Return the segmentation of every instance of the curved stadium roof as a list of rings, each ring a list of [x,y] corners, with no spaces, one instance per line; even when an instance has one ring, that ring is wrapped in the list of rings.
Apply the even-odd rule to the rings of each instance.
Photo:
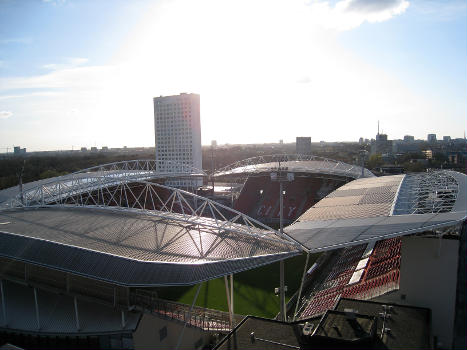
[[[452,171],[436,171],[432,172],[359,179],[348,183],[331,193],[307,211],[293,224],[285,228],[285,233],[294,239],[310,251],[323,251],[361,243],[430,230],[435,228],[454,225],[466,219],[467,215],[467,175]]]
[[[118,183],[122,181],[159,179],[176,178],[197,177],[208,176],[204,171],[190,166],[169,161],[141,160],[131,160],[111,163],[96,166],[81,170],[73,173],[58,177],[40,180],[24,184],[23,191],[28,192],[40,187],[51,189],[44,192],[50,193],[54,192],[54,188],[59,182],[63,191],[69,188],[79,188],[83,189],[87,188],[98,187],[103,183]],[[18,186],[0,190],[0,205],[18,194]],[[168,167],[172,167],[172,171],[167,171]]]
[[[153,286],[188,285],[253,268],[299,254],[299,246],[288,237],[239,212],[202,197],[177,189],[131,177],[107,177],[91,176],[92,182],[70,182],[70,178],[61,178],[29,189],[5,202],[0,212],[0,256],[126,286]]]
[[[274,171],[277,171],[279,163],[281,168],[286,168],[289,172],[332,175],[342,176],[355,179],[360,177],[374,177],[373,173],[367,169],[363,168],[363,176],[362,175],[362,167],[330,159],[309,155],[291,154],[289,155],[280,154],[276,155],[271,155],[249,158],[232,164],[216,171],[213,176],[218,177],[230,175],[250,175]]]

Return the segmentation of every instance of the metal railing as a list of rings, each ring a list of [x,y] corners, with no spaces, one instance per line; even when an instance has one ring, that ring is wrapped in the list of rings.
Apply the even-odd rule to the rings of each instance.
[[[137,289],[130,294],[130,304],[134,305],[159,316],[186,323],[191,326],[203,329],[209,331],[230,331],[231,329],[229,318],[229,313],[217,310],[194,306],[190,313],[190,305],[179,303],[158,298],[155,292],[148,291]]]

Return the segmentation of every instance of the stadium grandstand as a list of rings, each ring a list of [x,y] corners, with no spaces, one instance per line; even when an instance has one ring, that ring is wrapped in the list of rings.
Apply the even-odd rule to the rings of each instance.
[[[359,179],[352,181],[332,192],[302,215],[295,223],[285,228],[285,233],[296,240],[308,252],[324,252],[311,267],[305,265],[301,287],[288,307],[290,318],[295,321],[319,316],[335,308],[341,298],[349,298],[429,308],[432,313],[432,329],[436,348],[450,348],[456,341],[455,331],[460,323],[465,325],[465,314],[456,305],[463,300],[465,307],[465,267],[462,258],[465,254],[465,237],[467,210],[467,176],[453,171],[432,172]]]
[[[456,172],[444,171],[377,177],[364,168],[313,156],[279,155],[248,159],[213,173],[213,179],[226,181],[243,177],[246,181],[233,208],[184,190],[167,186],[167,181],[206,176],[201,170],[188,167],[176,175],[162,172],[156,162],[148,160],[113,163],[87,169],[68,175],[0,191],[0,340],[28,348],[202,349],[214,345],[215,334],[228,334],[217,345],[218,349],[277,348],[311,349],[316,348],[457,348],[465,344],[465,240],[467,209],[467,176]],[[287,304],[285,320],[282,313],[273,321],[249,316],[239,323],[234,311],[233,274],[304,254],[306,258],[300,286]],[[202,283],[217,278],[223,278],[228,313],[195,306]],[[193,301],[188,305],[159,298],[155,287],[195,286]],[[268,225],[277,227],[280,216],[280,187],[284,189],[282,212],[286,227],[278,231]],[[309,267],[311,254],[320,255]]]
[[[228,180],[235,181],[246,178],[243,186],[234,205],[235,209],[257,219],[262,222],[275,227],[279,225],[280,215],[280,201],[279,194],[281,185],[283,188],[283,224],[290,224],[294,221],[310,207],[335,189],[352,180],[362,177],[375,177],[370,171],[361,167],[310,155],[299,155],[295,154],[287,155],[279,154],[251,158],[240,161],[218,170],[212,175],[215,180]],[[286,175],[281,179],[281,174]]]
[[[1,265],[0,296],[1,300],[0,335],[2,340],[28,348],[61,348],[65,346],[76,348],[200,348],[209,342],[211,332],[229,330],[233,323],[233,277],[236,273],[300,254],[299,245],[288,237],[237,211],[183,190],[169,187],[153,181],[166,179],[166,174],[161,173],[147,161],[132,161],[101,166],[34,184],[26,184],[19,193],[0,203],[0,253]],[[224,276],[229,307],[228,313],[194,306],[202,282]],[[198,285],[192,306],[161,300],[151,287],[179,286]],[[198,172],[186,172],[180,176],[201,176]]]

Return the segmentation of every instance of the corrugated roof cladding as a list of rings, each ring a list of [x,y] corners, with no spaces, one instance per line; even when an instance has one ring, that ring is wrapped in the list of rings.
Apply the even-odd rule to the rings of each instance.
[[[451,171],[438,171],[434,172],[358,179],[348,183],[330,194],[307,211],[293,224],[285,228],[286,233],[311,251],[318,251],[334,249],[346,246],[424,231],[439,227],[454,225],[467,218],[467,175]]]
[[[6,222],[0,228],[0,255],[82,275],[125,285],[171,285],[190,284],[258,266],[298,254],[296,248],[289,242],[279,239],[274,239],[190,225],[141,214],[89,208],[52,208],[43,209],[11,210],[0,212],[0,222]]]

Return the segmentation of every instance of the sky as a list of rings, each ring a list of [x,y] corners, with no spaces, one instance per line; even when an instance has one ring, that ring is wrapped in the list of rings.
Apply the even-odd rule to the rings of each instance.
[[[215,139],[220,144],[283,142],[294,142],[296,136],[310,136],[313,141],[357,141],[359,137],[375,138],[379,119],[380,129],[391,139],[400,139],[406,134],[425,140],[428,133],[456,138],[465,136],[467,105],[467,11],[465,0],[196,0],[125,1],[121,0],[0,0],[0,154],[18,145],[32,151],[53,150],[97,146],[119,147],[154,146],[153,97],[184,92],[201,94],[201,110],[202,144],[208,144]]]

